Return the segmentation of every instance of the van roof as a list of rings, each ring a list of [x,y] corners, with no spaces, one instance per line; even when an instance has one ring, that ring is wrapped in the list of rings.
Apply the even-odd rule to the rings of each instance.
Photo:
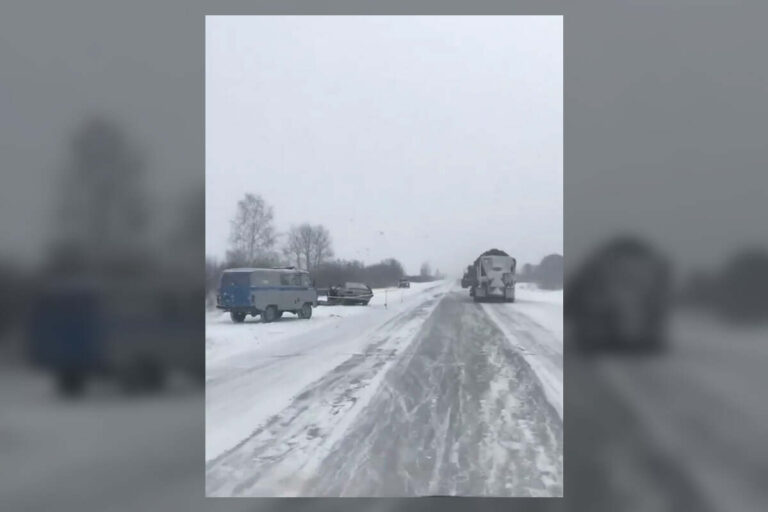
[[[302,270],[291,268],[261,268],[245,267],[243,268],[236,268],[226,269],[222,272],[227,273],[241,273],[259,271],[286,272],[297,273],[295,272],[306,274],[307,272]]]

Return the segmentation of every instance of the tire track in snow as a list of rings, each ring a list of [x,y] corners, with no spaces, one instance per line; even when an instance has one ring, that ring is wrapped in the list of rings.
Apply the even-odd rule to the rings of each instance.
[[[503,333],[509,342],[526,360],[540,381],[550,402],[557,411],[561,419],[563,418],[563,355],[562,342],[555,337],[552,333],[525,315],[515,310],[513,304],[499,304],[485,303],[481,305],[485,312]]]
[[[562,466],[562,420],[547,399],[538,379],[522,356],[513,349],[496,326],[480,308],[456,292],[445,297],[424,325],[417,339],[384,378],[385,382],[342,440],[322,463],[316,477],[304,489],[307,496],[416,496],[425,495],[502,496],[561,496],[563,487]]]
[[[268,496],[301,494],[303,482],[314,475],[317,462],[324,458],[379,384],[382,375],[398,356],[399,352],[413,340],[423,322],[430,315],[443,295],[436,292],[432,298],[420,304],[415,308],[392,318],[374,332],[373,340],[363,352],[354,355],[298,394],[289,406],[260,426],[247,438],[206,465],[206,495],[211,496]]]

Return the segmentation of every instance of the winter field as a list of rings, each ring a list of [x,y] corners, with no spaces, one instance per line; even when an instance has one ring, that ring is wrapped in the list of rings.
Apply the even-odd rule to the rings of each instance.
[[[206,488],[208,496],[416,496],[420,495],[561,496],[563,483],[562,406],[563,375],[562,292],[545,292],[520,286],[515,304],[476,304],[453,280],[433,283],[413,283],[410,289],[377,290],[369,306],[320,306],[308,322],[287,314],[281,321],[267,325],[249,317],[245,324],[233,324],[226,313],[208,312],[206,331]]]

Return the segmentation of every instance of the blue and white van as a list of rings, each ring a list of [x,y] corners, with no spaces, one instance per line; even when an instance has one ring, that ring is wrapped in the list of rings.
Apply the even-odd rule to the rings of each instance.
[[[217,308],[228,311],[232,320],[238,323],[243,322],[247,315],[260,315],[263,322],[271,322],[280,318],[284,312],[294,313],[304,320],[312,317],[312,308],[317,306],[317,292],[308,273],[289,266],[289,268],[236,268],[224,270],[221,278],[217,298]]]

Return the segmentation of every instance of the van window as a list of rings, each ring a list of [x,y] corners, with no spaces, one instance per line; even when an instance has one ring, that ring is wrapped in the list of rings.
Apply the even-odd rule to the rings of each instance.
[[[272,286],[278,284],[275,282],[274,273],[267,271],[253,271],[250,276],[250,281],[252,286]]]
[[[230,286],[249,286],[249,277],[250,273],[246,272],[223,272],[221,279],[221,287]]]
[[[301,286],[307,287],[311,287],[312,286],[310,277],[306,274],[302,274],[300,275],[301,281]]]
[[[284,286],[301,286],[301,274],[293,273],[282,273],[280,276],[280,284]]]

